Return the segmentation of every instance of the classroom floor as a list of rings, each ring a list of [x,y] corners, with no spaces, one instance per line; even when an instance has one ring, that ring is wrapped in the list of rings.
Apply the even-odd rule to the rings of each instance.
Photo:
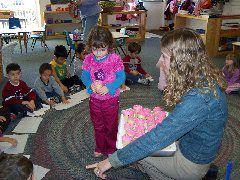
[[[86,170],[85,166],[100,160],[93,157],[94,145],[93,129],[89,115],[88,99],[69,109],[61,111],[57,111],[53,109],[49,110],[43,117],[43,120],[36,134],[30,134],[24,153],[31,155],[31,159],[33,163],[50,169],[50,173],[47,173],[46,179],[97,179],[92,171]],[[131,90],[121,93],[120,110],[126,109],[136,104],[140,104],[147,107],[152,108],[156,106],[165,106],[161,98],[157,88],[157,83],[159,72],[155,67],[160,55],[160,38],[151,38],[145,40],[142,45],[142,50],[141,55],[144,69],[152,75],[155,80],[150,86],[130,86]],[[224,179],[226,165],[228,160],[232,158],[233,166],[232,179],[240,179],[239,165],[237,165],[240,161],[240,129],[240,111],[240,95],[228,95],[229,109],[229,117],[224,136],[221,149],[217,158],[214,163],[219,167],[219,174],[218,179]],[[44,48],[40,47],[40,42],[37,42],[35,49],[26,53],[21,54],[18,45],[15,49],[13,56],[13,61],[19,64],[22,68],[22,79],[32,86],[38,74],[38,69],[41,64],[45,62],[49,62],[53,56],[53,51],[55,46],[61,44],[66,45],[65,40],[48,40],[47,43],[49,48],[48,52],[44,52]],[[149,179],[147,175],[135,168],[135,165],[112,170],[107,173],[109,179]],[[224,58],[214,58],[213,60],[220,68],[224,63]],[[5,134],[12,134],[11,130],[15,127],[19,120],[12,123]],[[0,88],[4,84],[1,83]]]

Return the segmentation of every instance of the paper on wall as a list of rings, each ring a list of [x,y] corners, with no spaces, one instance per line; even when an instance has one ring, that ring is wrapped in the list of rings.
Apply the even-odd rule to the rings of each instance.
[[[39,125],[43,119],[44,118],[38,117],[25,117],[23,118],[22,118],[20,122],[18,124],[13,131],[13,132],[18,133],[36,133],[39,126]]]

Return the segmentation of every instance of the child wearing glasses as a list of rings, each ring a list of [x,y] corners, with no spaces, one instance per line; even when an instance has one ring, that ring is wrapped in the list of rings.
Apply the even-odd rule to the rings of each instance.
[[[118,116],[119,104],[120,86],[124,83],[125,79],[124,66],[122,60],[120,56],[114,53],[114,40],[110,31],[106,28],[98,26],[95,26],[90,33],[86,44],[87,52],[93,52],[85,56],[82,67],[82,80],[86,87],[87,91],[90,95],[90,103],[89,101],[91,119],[94,127],[95,137],[96,146],[94,154],[95,157],[99,157],[103,155],[108,155],[114,153],[116,149],[116,144],[118,125]]]

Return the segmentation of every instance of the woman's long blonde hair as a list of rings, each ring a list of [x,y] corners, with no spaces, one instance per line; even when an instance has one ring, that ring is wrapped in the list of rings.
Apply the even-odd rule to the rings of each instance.
[[[161,51],[169,55],[170,57],[170,66],[169,71],[167,77],[167,85],[164,91],[165,93],[164,98],[168,106],[175,106],[181,99],[184,94],[193,88],[199,88],[201,89],[207,86],[210,89],[217,95],[217,91],[216,86],[219,85],[220,89],[224,90],[226,86],[225,81],[220,70],[215,67],[211,62],[208,56],[202,39],[200,35],[193,30],[185,28],[171,31],[164,36],[161,41]]]

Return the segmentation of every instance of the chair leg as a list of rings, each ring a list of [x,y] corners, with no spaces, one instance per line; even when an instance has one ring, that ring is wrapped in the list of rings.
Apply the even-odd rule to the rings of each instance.
[[[126,54],[121,45],[120,48],[122,51],[124,55],[125,57],[126,55]]]
[[[71,60],[70,65],[71,66],[75,58],[76,54],[75,52]]]
[[[116,49],[119,55],[121,55],[119,50],[118,47]]]
[[[70,48],[67,55],[68,57],[70,54],[70,59],[71,57],[71,50],[73,49]]]
[[[35,39],[32,49],[32,52],[34,48],[37,40],[38,39],[34,38]]]
[[[32,39],[31,48],[32,48],[34,43],[34,38]],[[33,50],[34,49],[32,49],[32,50]]]

